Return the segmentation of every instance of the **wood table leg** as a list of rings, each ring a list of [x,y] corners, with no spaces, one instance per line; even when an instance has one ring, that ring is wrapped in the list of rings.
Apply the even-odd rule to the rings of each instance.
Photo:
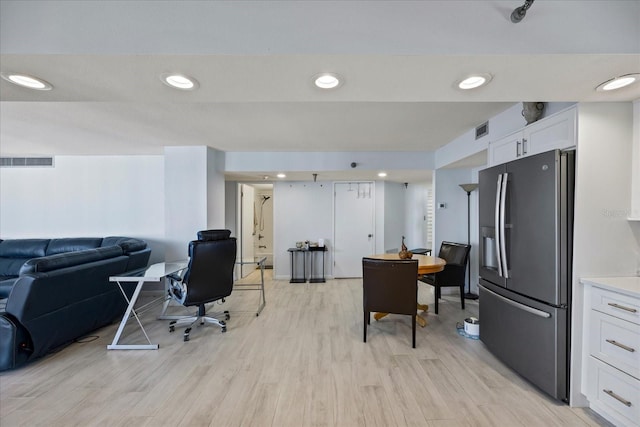
[[[416,321],[421,327],[425,327],[427,325],[427,321],[422,317],[420,315],[416,314]],[[375,314],[374,312],[374,319],[377,321],[383,318],[389,314],[389,313],[376,312]]]
[[[388,315],[389,313],[376,312],[375,314],[374,312],[374,319],[377,321]]]

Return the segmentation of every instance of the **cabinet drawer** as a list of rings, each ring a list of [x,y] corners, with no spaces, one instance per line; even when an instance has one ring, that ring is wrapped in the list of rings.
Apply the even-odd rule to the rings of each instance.
[[[593,287],[591,304],[593,309],[619,318],[636,324],[640,324],[640,300],[626,295],[621,294],[597,287]]]
[[[591,408],[602,414],[616,425],[637,426],[640,419],[640,381],[590,356],[588,375],[588,396]]]
[[[590,354],[607,363],[633,376],[640,380],[640,325],[634,324],[600,312],[592,310],[591,315],[590,335],[589,340]]]

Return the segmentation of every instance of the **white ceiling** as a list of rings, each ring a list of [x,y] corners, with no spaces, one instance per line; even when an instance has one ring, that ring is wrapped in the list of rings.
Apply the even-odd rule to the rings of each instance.
[[[509,14],[524,1],[239,1],[235,2],[67,1],[1,1],[0,6],[0,71],[30,73],[51,82],[53,91],[30,91],[0,80],[0,152],[1,156],[56,155],[162,154],[164,146],[205,145],[224,151],[368,151],[434,151],[512,105],[524,101],[570,102],[629,101],[640,98],[640,84],[609,95],[593,90],[600,83],[617,75],[640,72],[640,1],[586,1],[536,0],[521,24],[510,23]],[[176,91],[161,83],[159,74],[172,71],[191,75],[201,83],[197,91]],[[462,92],[453,87],[456,80],[471,72],[489,72],[494,76],[491,84],[474,92]],[[343,75],[345,84],[336,90],[324,92],[312,86],[312,76],[324,70]],[[425,171],[407,171],[396,179],[405,183],[424,179]],[[344,170],[324,179],[356,179],[355,171]],[[482,153],[457,165],[482,164]]]

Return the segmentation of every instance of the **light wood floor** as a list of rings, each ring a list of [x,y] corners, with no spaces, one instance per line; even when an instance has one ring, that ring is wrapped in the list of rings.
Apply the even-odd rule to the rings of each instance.
[[[362,303],[361,280],[331,280],[324,284],[290,284],[285,281],[273,281],[267,271],[267,306],[259,317],[254,314],[258,304],[258,291],[234,292],[223,306],[232,311],[226,334],[213,326],[193,328],[190,342],[182,341],[182,329],[169,334],[166,321],[155,320],[152,312],[144,316],[151,340],[160,344],[159,351],[106,351],[117,327],[113,325],[95,332],[95,339],[88,337],[20,369],[0,374],[0,426],[219,426],[595,426],[607,423],[588,409],[575,408],[550,400],[495,359],[480,342],[457,335],[456,323],[477,312],[477,303],[471,301],[462,312],[457,297],[447,297],[440,304],[440,315],[427,314],[428,325],[417,332],[417,349],[411,349],[410,317],[391,315],[377,323],[372,319],[367,343],[362,342]],[[420,285],[421,303],[432,298],[428,285]],[[132,326],[128,342],[136,337]]]

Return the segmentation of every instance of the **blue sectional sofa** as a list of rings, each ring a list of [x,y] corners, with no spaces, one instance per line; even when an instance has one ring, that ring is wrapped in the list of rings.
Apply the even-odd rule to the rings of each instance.
[[[128,274],[146,268],[151,251],[143,240],[115,236],[102,238],[17,239],[0,240],[0,371],[17,367],[87,334],[120,318],[126,308],[126,303],[116,284],[108,281],[110,276]]]

